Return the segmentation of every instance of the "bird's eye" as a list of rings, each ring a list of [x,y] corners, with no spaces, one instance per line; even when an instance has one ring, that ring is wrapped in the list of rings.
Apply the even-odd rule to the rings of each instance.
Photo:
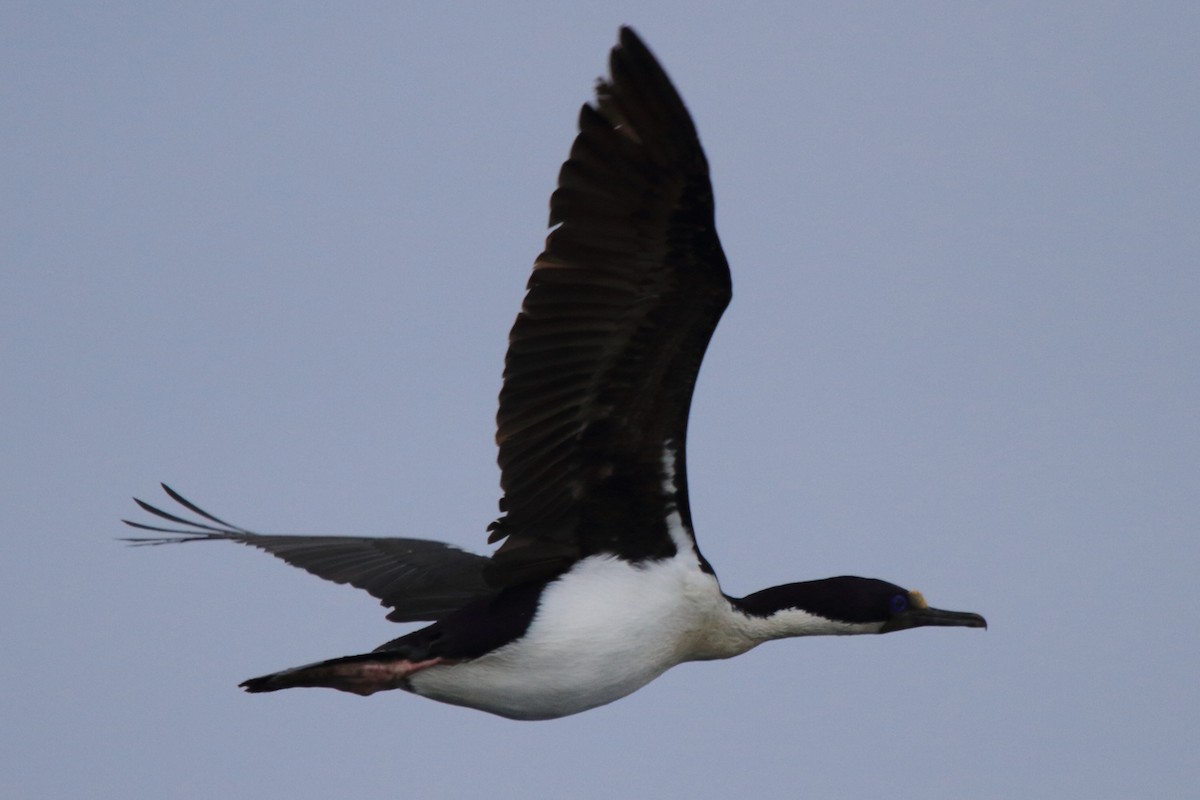
[[[909,604],[908,598],[905,595],[899,594],[892,597],[890,601],[890,609],[893,614],[901,613],[907,609]]]

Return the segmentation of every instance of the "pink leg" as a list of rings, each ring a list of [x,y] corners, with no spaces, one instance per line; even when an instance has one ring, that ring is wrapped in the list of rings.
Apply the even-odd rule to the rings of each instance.
[[[364,696],[380,691],[403,688],[407,677],[421,670],[446,662],[440,658],[417,661],[389,658],[346,657],[295,668],[245,681],[241,686],[251,693],[276,691],[282,689],[298,687],[327,687]]]
[[[330,676],[335,682],[323,684],[339,690],[350,692],[363,696],[368,696],[378,691],[400,688],[407,677],[426,668],[442,663],[441,657],[417,662],[405,661],[371,662],[339,665],[332,668]]]

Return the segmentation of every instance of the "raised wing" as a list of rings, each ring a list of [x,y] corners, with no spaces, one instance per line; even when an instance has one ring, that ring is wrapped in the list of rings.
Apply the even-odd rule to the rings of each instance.
[[[706,160],[688,111],[660,65],[633,31],[624,27],[610,58],[610,79],[598,82],[596,102],[581,109],[578,134],[552,197],[546,250],[536,259],[522,308],[511,332],[497,422],[504,516],[492,526],[491,542],[508,537],[495,555],[487,577],[499,586],[552,576],[587,554],[611,552],[632,558],[670,557],[678,549],[667,519],[675,511],[694,549],[686,482],[685,446],[688,412],[698,369],[712,333],[731,296],[729,269],[715,230],[713,199]]]
[[[227,540],[254,546],[323,579],[363,589],[393,610],[386,617],[395,622],[436,620],[490,590],[482,576],[488,559],[439,542],[419,539],[258,534],[230,524],[206,512],[164,484],[162,488],[177,503],[208,522],[200,522],[168,512],[136,498],[135,503],[152,515],[184,527],[174,528],[123,520],[128,526],[173,535],[165,537],[135,537],[124,540],[140,546],[210,540]]]

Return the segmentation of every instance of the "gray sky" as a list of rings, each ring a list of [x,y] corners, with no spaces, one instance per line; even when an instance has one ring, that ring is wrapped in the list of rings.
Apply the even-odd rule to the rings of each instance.
[[[574,797],[1179,797],[1194,789],[1200,713],[1196,571],[1200,561],[1200,172],[1197,155],[1200,14],[1194,4],[748,4],[699,13],[692,4],[375,4],[13,4],[1,10],[0,409],[0,589],[5,613],[0,712],[5,791],[15,797]],[[712,165],[721,235],[734,272],[735,293],[700,377],[688,450],[698,538],[730,594],[799,579],[858,573],[921,589],[933,605],[985,613],[991,630],[922,630],[893,636],[781,641],[729,662],[684,665],[620,703],[552,723],[516,723],[395,693],[365,699],[317,690],[248,697],[235,684],[267,671],[368,649],[400,633],[371,598],[231,544],[132,551],[117,544],[134,494],[155,501],[160,479],[229,521],[264,531],[420,536],[481,549],[498,494],[491,430],[506,335],[545,232],[546,200],[619,23],[633,23],[666,66],[693,112]]]

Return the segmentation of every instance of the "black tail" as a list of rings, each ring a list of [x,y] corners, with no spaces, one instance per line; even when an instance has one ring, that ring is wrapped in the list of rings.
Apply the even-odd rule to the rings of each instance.
[[[376,692],[406,687],[406,678],[413,673],[439,663],[440,659],[414,662],[394,654],[384,652],[347,656],[285,670],[243,681],[239,686],[251,693],[271,692],[283,689],[301,687],[324,687],[366,696]]]

